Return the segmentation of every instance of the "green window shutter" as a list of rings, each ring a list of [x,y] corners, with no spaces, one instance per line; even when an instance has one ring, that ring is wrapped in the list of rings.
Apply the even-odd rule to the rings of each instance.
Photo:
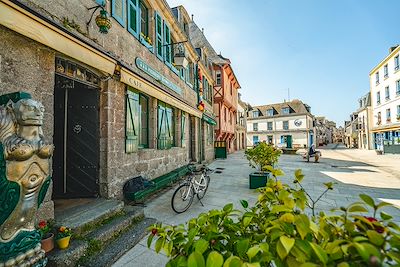
[[[140,20],[139,11],[138,0],[128,0],[128,31],[136,37],[138,38],[139,36],[139,24]]]
[[[185,126],[186,119],[186,113],[182,111],[181,116],[181,147],[186,147],[186,137],[185,139],[186,135],[185,131],[186,125]]]
[[[166,124],[167,130],[166,128],[167,136],[167,148],[171,148],[174,144],[174,125],[173,112],[171,107],[166,107]]]
[[[173,111],[171,107],[165,103],[159,102],[158,107],[158,133],[157,137],[158,141],[158,149],[167,149],[171,148],[174,144],[174,126]]]
[[[156,32],[156,53],[158,58],[162,60],[163,60],[163,23],[160,15],[156,12],[155,13],[155,18],[156,24],[155,28]]]
[[[131,91],[127,91],[126,102],[126,119],[125,132],[126,130],[125,147],[126,153],[130,153],[134,152],[138,150],[139,136],[139,114],[140,110],[139,103],[139,94],[135,93]]]
[[[166,145],[165,118],[165,107],[160,103],[159,102],[158,109],[158,121],[157,125],[158,131],[157,137],[158,143],[157,145],[158,149],[166,149]]]
[[[148,125],[149,119],[148,112],[149,114],[148,103],[148,97],[144,95],[140,94],[139,102],[140,108],[140,119],[139,117],[140,125],[140,133],[139,148],[148,148],[149,146],[149,138]]]
[[[125,5],[126,1],[124,0],[112,0],[111,3],[111,11],[112,17],[113,17],[124,27],[126,27],[125,12]]]
[[[172,53],[171,49],[172,47],[171,42],[170,29],[164,20],[164,49],[165,47],[164,55],[164,59],[167,65],[170,65],[172,61]]]

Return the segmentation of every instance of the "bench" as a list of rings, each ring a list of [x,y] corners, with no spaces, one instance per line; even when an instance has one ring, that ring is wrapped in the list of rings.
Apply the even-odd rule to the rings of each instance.
[[[172,184],[182,177],[186,176],[189,172],[189,168],[188,165],[186,165],[181,167],[163,175],[151,180],[152,184],[153,185],[149,186],[142,190],[138,191],[134,193],[131,193],[125,196],[126,199],[132,201],[139,202],[143,202],[147,197],[160,190]]]

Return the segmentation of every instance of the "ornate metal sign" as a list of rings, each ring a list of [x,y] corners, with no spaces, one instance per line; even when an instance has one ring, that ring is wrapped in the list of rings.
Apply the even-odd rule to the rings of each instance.
[[[43,201],[51,180],[50,173],[50,159],[53,153],[54,146],[45,142],[42,131],[44,108],[41,103],[32,99],[20,99],[14,96],[22,94],[10,94],[9,101],[0,107],[0,266],[45,266],[47,262],[40,243],[41,237],[39,232],[35,229],[36,217],[38,208]],[[7,96],[1,96],[1,100],[5,100]]]

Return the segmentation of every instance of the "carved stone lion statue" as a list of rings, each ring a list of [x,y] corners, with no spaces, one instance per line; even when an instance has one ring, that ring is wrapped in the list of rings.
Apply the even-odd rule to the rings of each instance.
[[[47,262],[44,252],[41,248],[40,242],[41,238],[40,233],[35,229],[36,215],[38,208],[43,201],[51,180],[50,173],[51,168],[50,161],[54,147],[50,144],[46,144],[42,131],[44,108],[41,103],[32,99],[21,99],[16,102],[10,101],[5,105],[0,106],[0,266],[45,266]]]

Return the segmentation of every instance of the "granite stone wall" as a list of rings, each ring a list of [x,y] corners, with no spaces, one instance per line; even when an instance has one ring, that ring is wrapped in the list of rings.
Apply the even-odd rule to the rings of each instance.
[[[53,139],[53,101],[54,79],[55,52],[48,48],[14,32],[0,25],[0,95],[18,91],[22,91],[30,93],[34,99],[39,101],[45,106],[43,133],[46,139],[51,143]],[[48,219],[54,217],[54,204],[51,199],[52,191],[52,184],[39,211],[39,219]]]

